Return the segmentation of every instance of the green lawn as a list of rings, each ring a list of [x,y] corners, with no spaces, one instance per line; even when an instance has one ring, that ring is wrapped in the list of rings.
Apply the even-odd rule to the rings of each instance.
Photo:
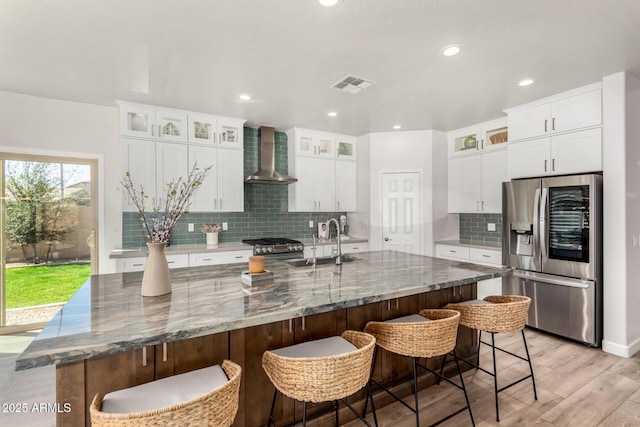
[[[6,268],[6,287],[7,309],[40,305],[67,301],[90,276],[90,264],[65,264],[52,266],[33,266],[10,268]]]

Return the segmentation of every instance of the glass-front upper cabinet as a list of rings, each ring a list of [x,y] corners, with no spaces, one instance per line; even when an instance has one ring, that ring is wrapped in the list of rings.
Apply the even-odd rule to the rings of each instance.
[[[335,138],[333,134],[310,130],[295,128],[293,131],[295,142],[296,155],[317,157],[330,158],[335,158],[334,148]]]
[[[143,106],[121,103],[120,108],[120,133],[124,136],[153,139],[156,135],[155,130],[155,109]]]
[[[336,155],[337,159],[342,160],[356,160],[356,146],[357,138],[352,136],[344,135],[336,135]]]
[[[162,109],[156,111],[157,138],[161,140],[187,142],[187,112],[176,110],[166,110]]]
[[[244,144],[243,131],[244,120],[222,117],[218,117],[217,119],[218,141],[220,146],[237,149],[243,149]]]
[[[214,116],[204,114],[188,113],[188,139],[190,143],[201,143],[209,145],[216,143],[216,128],[217,124],[216,117]]]
[[[508,133],[507,120],[506,117],[452,131],[448,135],[450,150],[449,149],[450,156],[455,156],[473,154],[483,151],[502,148],[506,150],[506,144],[508,140]]]

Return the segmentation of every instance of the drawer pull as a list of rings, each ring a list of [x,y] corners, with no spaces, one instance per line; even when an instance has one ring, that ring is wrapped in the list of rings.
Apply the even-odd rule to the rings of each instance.
[[[145,367],[147,366],[146,347],[143,347],[142,350],[142,366]]]
[[[137,263],[139,264],[132,264],[132,266],[137,267],[145,265],[142,263]]]
[[[454,253],[458,252],[454,250],[449,250],[449,252]]]
[[[202,261],[211,261],[211,258],[203,258]]]
[[[167,342],[163,343],[163,362],[166,362],[167,360]]]
[[[360,249],[358,248],[360,247],[354,247],[351,249],[356,250]]]
[[[491,258],[491,256],[489,255],[483,254],[482,256],[486,258]]]
[[[242,254],[241,256],[235,256],[236,259],[242,259],[243,258]]]

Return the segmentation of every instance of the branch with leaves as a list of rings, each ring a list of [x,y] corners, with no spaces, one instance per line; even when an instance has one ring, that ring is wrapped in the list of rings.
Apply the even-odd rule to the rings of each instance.
[[[181,177],[173,180],[166,184],[166,194],[164,206],[162,210],[160,203],[153,203],[152,212],[147,212],[144,201],[149,198],[141,185],[137,191],[128,170],[121,184],[126,191],[138,211],[141,221],[151,243],[168,243],[171,233],[183,215],[187,214],[190,204],[189,200],[194,191],[200,187],[206,175],[212,166],[200,169],[195,162],[186,180]],[[146,217],[150,214],[150,218]]]

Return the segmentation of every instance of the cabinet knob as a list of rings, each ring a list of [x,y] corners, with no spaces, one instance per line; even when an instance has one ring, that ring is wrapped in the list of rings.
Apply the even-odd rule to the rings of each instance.
[[[385,236],[384,241],[390,241],[393,239],[391,239],[387,237],[386,238]]]

